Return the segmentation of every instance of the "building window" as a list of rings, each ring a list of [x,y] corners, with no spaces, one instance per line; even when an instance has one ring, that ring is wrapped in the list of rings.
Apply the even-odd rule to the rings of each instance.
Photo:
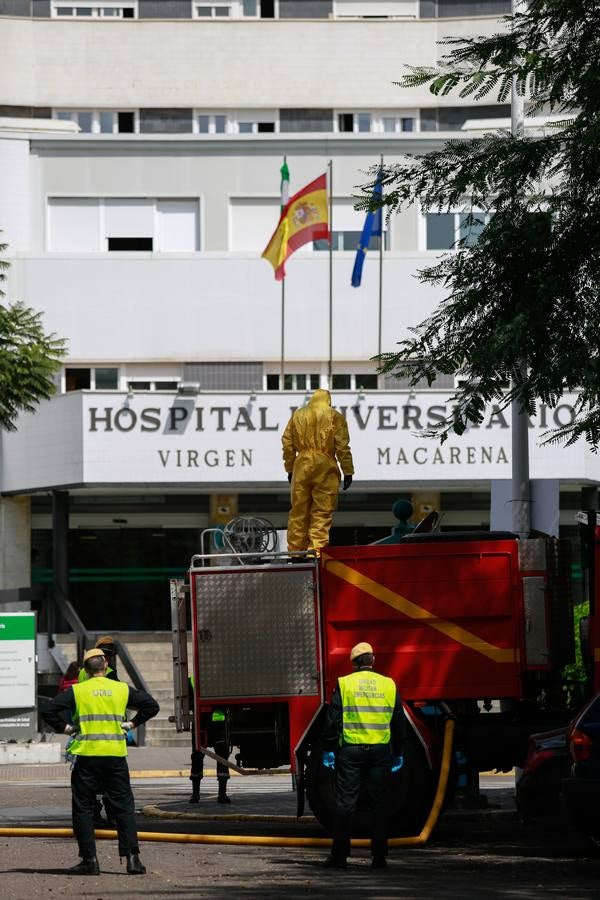
[[[241,391],[258,391],[263,382],[263,362],[190,362],[183,365],[183,381],[197,384],[205,391],[218,390]]]
[[[332,376],[332,390],[376,390],[378,386],[378,378],[377,374],[371,373],[334,373]]]
[[[119,370],[115,367],[98,367],[94,368],[86,367],[65,368],[65,392],[84,390],[114,390],[118,389],[118,384]]]
[[[115,5],[103,5],[96,2],[86,2],[86,0],[81,0],[75,3],[66,3],[62,0],[59,3],[53,2],[51,8],[53,16],[59,17],[108,18],[112,19],[117,18],[137,18],[137,2],[122,2]]]
[[[227,118],[225,114],[200,113],[195,117],[199,134],[223,134],[227,132]]]
[[[337,128],[338,132],[347,133],[362,133],[370,132],[372,127],[372,117],[370,112],[344,112],[337,115]]]
[[[334,230],[332,233],[332,251],[356,251],[359,245],[362,231],[354,230],[340,231]],[[313,242],[313,249],[316,251],[329,251],[329,241],[325,239],[321,239]],[[377,235],[371,237],[369,243],[368,250],[379,250],[381,238]],[[384,232],[384,250],[388,249],[387,244],[387,232]]]
[[[457,249],[459,241],[463,241],[465,246],[472,246],[476,244],[485,226],[490,220],[491,213],[475,212],[471,214],[461,212],[448,212],[444,213],[426,213],[425,218],[425,234],[426,250],[440,250]]]
[[[416,18],[419,14],[419,4],[414,0],[366,0],[335,0],[334,7],[334,14],[336,18],[358,18],[370,20],[378,20],[396,18]]]
[[[139,130],[137,113],[132,111],[92,110],[87,111],[65,110],[54,110],[53,118],[64,121],[74,121],[83,133],[135,133]]]
[[[240,134],[261,133],[274,133],[276,130],[276,123],[273,121],[238,121],[238,131]]]
[[[133,252],[140,251],[151,252],[153,249],[153,238],[139,237],[107,237],[107,248],[109,252]]]
[[[198,199],[110,198],[50,198],[48,202],[48,249],[52,252],[118,252],[155,251],[164,253],[179,252],[197,252],[200,248],[200,215]]]
[[[65,371],[65,392],[90,389],[91,383],[91,369],[87,368],[67,368]]]
[[[96,390],[113,390],[118,388],[118,369],[112,367],[108,368],[102,367],[98,367],[94,369],[95,377],[95,382],[94,386]]]
[[[233,0],[212,2],[201,2],[197,0],[193,4],[193,15],[199,18],[275,18],[275,0]]]
[[[283,390],[313,391],[320,387],[320,374],[284,373]],[[279,391],[281,379],[279,374],[266,374],[266,387],[267,391]]]
[[[162,381],[138,380],[131,380],[127,382],[128,391],[161,391],[176,392],[179,385],[179,380]]]
[[[414,117],[402,116],[382,116],[382,130],[386,133],[407,133],[415,131],[416,122]]]
[[[425,391],[429,390],[434,391],[454,389],[455,385],[455,376],[439,373],[435,378],[431,386],[425,378],[418,379],[417,383],[412,386],[410,377],[404,376],[399,378],[390,373],[383,376],[384,385],[384,389],[396,391],[400,390],[417,391]]]
[[[231,16],[231,8],[229,5],[219,4],[196,4],[195,9],[195,15],[200,18],[223,18]]]
[[[99,129],[100,133],[136,133],[135,116],[134,111],[111,112],[113,111],[100,111],[98,117]]]

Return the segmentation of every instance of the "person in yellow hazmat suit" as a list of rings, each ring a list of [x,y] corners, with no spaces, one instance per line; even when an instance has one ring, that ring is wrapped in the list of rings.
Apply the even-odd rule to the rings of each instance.
[[[283,461],[291,486],[291,507],[288,518],[288,547],[289,551],[318,550],[328,544],[333,514],[336,507],[340,480],[339,464],[343,474],[343,489],[347,490],[351,486],[354,470],[347,425],[343,416],[331,407],[331,396],[327,390],[319,389],[313,393],[308,405],[295,411],[288,422],[282,437]]]

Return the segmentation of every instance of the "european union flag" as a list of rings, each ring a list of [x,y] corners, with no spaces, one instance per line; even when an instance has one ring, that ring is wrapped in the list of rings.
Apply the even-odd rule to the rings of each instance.
[[[382,209],[380,208],[374,212],[368,212],[366,217],[357,251],[352,274],[351,283],[352,287],[359,287],[361,283],[363,264],[369,245],[371,237],[378,236],[383,240],[382,219]],[[382,196],[382,173],[381,169],[372,194],[372,201],[381,200]]]

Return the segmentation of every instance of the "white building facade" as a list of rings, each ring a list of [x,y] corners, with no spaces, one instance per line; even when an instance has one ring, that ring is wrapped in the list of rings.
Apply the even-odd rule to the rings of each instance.
[[[45,327],[68,340],[68,354],[57,380],[57,396],[2,437],[3,541],[13,549],[4,560],[2,589],[19,589],[55,578],[57,521],[69,521],[69,596],[89,628],[166,628],[166,577],[182,572],[204,529],[232,512],[263,516],[284,529],[289,492],[281,461],[280,434],[291,413],[315,387],[328,387],[349,421],[357,480],[341,500],[332,537],[337,543],[374,540],[394,525],[389,509],[399,496],[442,508],[445,528],[490,527],[490,485],[510,479],[510,428],[506,416],[493,409],[481,427],[439,446],[418,435],[442,415],[454,380],[415,390],[376,372],[375,354],[391,350],[444,296],[419,282],[416,273],[456,240],[464,223],[460,209],[438,216],[414,207],[386,225],[380,296],[378,242],[367,255],[360,289],[349,285],[363,215],[354,210],[354,196],[373,166],[438,146],[451,135],[477,139],[476,120],[506,120],[507,107],[434,97],[425,89],[403,90],[395,85],[407,65],[435,64],[442,37],[493,32],[509,3],[450,0],[305,0],[224,0],[220,2],[25,2],[0,0],[3,97],[0,124],[0,226],[10,262],[6,297],[43,311]],[[305,245],[287,263],[283,335],[281,289],[261,255],[279,216],[279,170],[285,155],[294,192],[331,167],[333,204],[332,306],[330,314],[329,253],[321,246]],[[567,397],[557,410],[540,409],[530,431],[532,478],[551,479],[561,491],[562,525],[571,525],[581,491],[600,478],[599,461],[583,447],[542,449],[539,436],[554,422],[566,421],[573,412]]]

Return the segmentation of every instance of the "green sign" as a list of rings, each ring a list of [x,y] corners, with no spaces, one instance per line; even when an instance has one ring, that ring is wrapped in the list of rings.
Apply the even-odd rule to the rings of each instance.
[[[32,614],[17,614],[0,614],[0,641],[24,640],[31,641],[35,641],[35,616]]]
[[[35,708],[36,654],[35,613],[0,613],[0,710]]]

